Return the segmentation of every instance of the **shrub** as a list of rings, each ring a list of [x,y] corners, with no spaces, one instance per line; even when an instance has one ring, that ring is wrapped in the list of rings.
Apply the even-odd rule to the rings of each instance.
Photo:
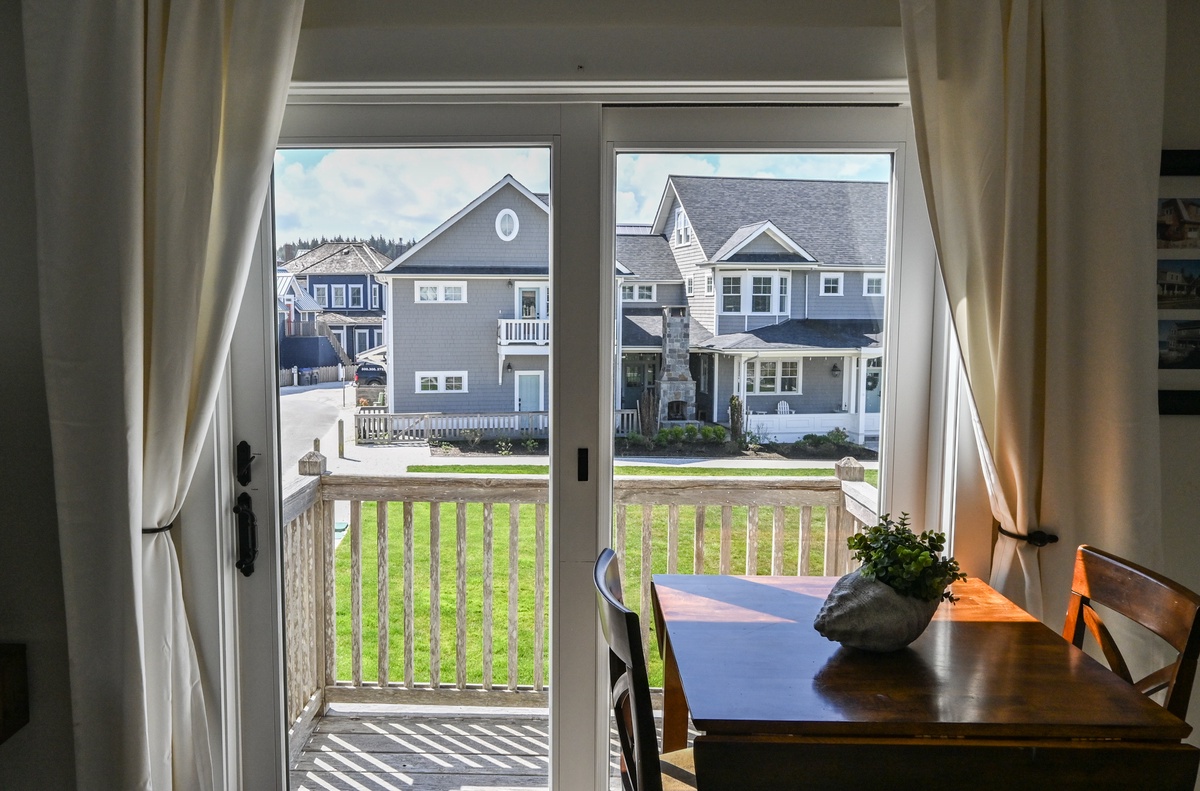
[[[496,449],[498,454],[502,456],[508,456],[512,455],[512,442],[507,439],[500,439],[496,441]]]
[[[479,445],[483,437],[484,433],[482,429],[468,429],[463,432],[469,447],[473,449]]]
[[[665,428],[660,428],[654,438],[654,445],[661,447],[665,447],[671,443],[669,430]]]
[[[670,444],[680,444],[684,441],[685,433],[684,428],[680,426],[672,426],[667,431],[669,438]]]
[[[826,436],[833,444],[842,445],[849,443],[850,435],[844,428],[836,427],[829,431]]]
[[[696,425],[692,424],[688,424],[683,431],[685,441],[690,442],[695,442],[699,439],[700,431]]]
[[[537,452],[539,444],[537,439],[531,437],[524,440],[522,444],[527,454],[533,454]]]

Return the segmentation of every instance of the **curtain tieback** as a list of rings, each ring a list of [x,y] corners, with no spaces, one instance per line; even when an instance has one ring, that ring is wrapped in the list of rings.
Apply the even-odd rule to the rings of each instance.
[[[1056,535],[1047,533],[1041,530],[1035,530],[1027,535],[1023,535],[1006,530],[1001,526],[997,524],[997,528],[1000,534],[1013,539],[1027,542],[1031,545],[1037,547],[1041,547],[1058,542],[1060,538]]]
[[[141,532],[144,535],[155,534],[171,530],[176,525],[174,520],[166,526],[161,527],[143,528]]]

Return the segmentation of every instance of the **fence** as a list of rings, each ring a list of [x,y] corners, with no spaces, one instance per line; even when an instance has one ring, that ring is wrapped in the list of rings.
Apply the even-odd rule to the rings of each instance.
[[[279,380],[280,386],[310,385],[323,383],[343,381],[354,381],[355,366],[333,365],[308,368],[293,367],[279,369]]]
[[[391,413],[373,408],[364,408],[355,414],[355,443],[372,445],[473,438],[477,434],[480,438],[501,439],[519,437],[544,438],[548,436],[549,416],[547,412],[460,413]],[[620,410],[615,413],[615,426],[618,437],[637,431],[640,424],[636,410]]]

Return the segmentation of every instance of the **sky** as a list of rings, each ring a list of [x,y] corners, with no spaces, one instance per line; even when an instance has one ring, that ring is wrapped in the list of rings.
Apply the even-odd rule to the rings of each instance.
[[[549,150],[544,148],[356,149],[280,149],[275,155],[275,203],[277,244],[318,237],[420,239],[509,173],[535,193],[549,192]],[[661,154],[620,154],[617,159],[616,202],[618,223],[651,223],[668,175],[698,175],[874,181],[888,180],[891,157],[881,154],[838,155],[820,154]]]

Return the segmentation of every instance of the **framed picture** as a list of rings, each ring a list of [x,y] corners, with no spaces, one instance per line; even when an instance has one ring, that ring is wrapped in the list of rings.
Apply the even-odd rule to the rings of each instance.
[[[1200,414],[1200,150],[1164,150],[1162,154],[1156,230],[1157,246],[1156,276],[1157,280],[1158,327],[1159,414]]]

